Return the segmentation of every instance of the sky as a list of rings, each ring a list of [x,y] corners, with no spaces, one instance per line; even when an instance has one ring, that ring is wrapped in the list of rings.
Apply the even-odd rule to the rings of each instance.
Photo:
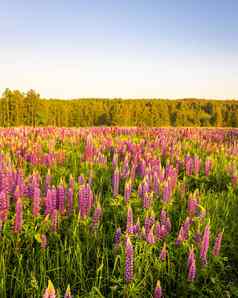
[[[0,92],[7,88],[25,91],[33,88],[40,93],[41,97],[54,98],[79,98],[83,97],[122,98],[215,98],[225,99],[238,98],[238,0],[149,0],[145,1],[139,0],[84,0],[43,0],[39,1],[29,0],[0,0]]]

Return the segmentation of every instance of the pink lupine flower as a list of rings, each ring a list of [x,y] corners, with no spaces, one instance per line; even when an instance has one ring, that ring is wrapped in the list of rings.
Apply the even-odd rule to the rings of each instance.
[[[51,197],[52,205],[52,209],[57,209],[57,194],[55,186],[53,186],[51,190]]]
[[[196,264],[194,250],[195,249],[191,248],[189,253],[187,266],[188,268],[188,281],[194,281],[194,280],[196,276]]]
[[[48,284],[48,286],[45,291],[43,297],[44,298],[56,298],[56,293],[53,285],[51,281],[49,279]]]
[[[158,279],[155,290],[154,291],[154,296],[152,297],[157,298],[162,298],[162,294],[163,296],[162,291],[161,285],[159,280]]]
[[[23,206],[21,198],[19,198],[16,203],[16,213],[14,227],[14,231],[15,233],[19,233],[21,231],[23,223]]]
[[[196,211],[198,206],[198,203],[196,197],[195,199],[191,194],[188,201],[188,213],[190,217],[192,217],[196,215]]]
[[[57,206],[61,214],[64,214],[65,204],[65,190],[63,185],[61,184],[60,184],[57,189],[57,198],[58,206]]]
[[[145,219],[144,220],[144,224],[146,236],[148,234],[151,228],[155,222],[155,216],[153,210],[150,215],[146,215]]]
[[[188,155],[186,155],[185,158],[185,172],[187,176],[191,176],[192,174],[193,162],[192,158]]]
[[[70,287],[68,284],[68,286],[65,293],[64,298],[72,298],[73,297],[71,293]]]
[[[113,194],[114,197],[118,195],[119,193],[120,176],[120,173],[118,168],[117,168],[114,170],[112,182]]]
[[[223,235],[223,232],[221,232],[223,231],[219,232],[216,238],[212,253],[214,257],[215,256],[219,256],[220,252],[222,239]]]
[[[48,189],[47,192],[45,200],[45,212],[44,210],[45,215],[50,214],[53,208],[52,203],[52,194],[50,189]]]
[[[126,238],[125,251],[125,257],[126,261],[125,262],[125,279],[126,283],[130,283],[133,279],[133,269],[134,263],[133,257],[134,259],[134,253],[132,244],[129,237]]]
[[[199,158],[196,156],[195,155],[193,160],[194,164],[194,173],[196,176],[199,175],[200,170],[200,166],[201,162]]]
[[[95,229],[99,223],[102,215],[102,209],[100,205],[98,205],[94,212],[92,220],[92,228]]]
[[[33,216],[36,217],[40,215],[40,189],[37,187],[35,187],[33,193],[32,211]]]
[[[138,217],[136,224],[133,225],[133,234],[138,234],[140,230],[140,221]]]
[[[132,188],[132,184],[130,179],[125,183],[124,196],[125,201],[127,204],[129,200],[131,195]]]
[[[8,216],[9,208],[9,202],[8,195],[3,191],[1,192],[0,193],[0,219],[2,223],[6,221]]]
[[[131,230],[133,227],[133,212],[131,207],[129,205],[127,212],[127,223],[126,228],[127,232],[134,232]]]
[[[207,254],[209,246],[210,230],[210,226],[208,223],[205,228],[202,241],[200,251],[200,257],[203,265],[206,265],[207,263]]]
[[[155,242],[154,234],[153,230],[153,226],[152,226],[149,232],[148,233],[147,235],[146,233],[146,239],[147,243],[152,244],[156,243]]]
[[[168,203],[171,197],[172,193],[171,187],[169,183],[167,182],[164,187],[163,191],[162,200],[164,203]]]
[[[165,261],[167,254],[166,243],[164,242],[162,249],[160,253],[160,257],[159,257],[161,261]]]
[[[91,208],[92,208],[93,200],[93,194],[91,189],[89,185],[90,184],[86,184],[86,185],[81,186],[79,190],[78,196],[79,200],[78,201],[79,205],[79,209],[81,217],[84,219],[88,216],[89,213]]]

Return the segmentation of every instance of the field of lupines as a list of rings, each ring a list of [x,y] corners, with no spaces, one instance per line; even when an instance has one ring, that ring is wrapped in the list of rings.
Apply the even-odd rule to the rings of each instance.
[[[63,297],[215,297],[238,297],[238,130],[233,129],[165,128],[81,128],[77,129],[61,128],[10,128],[0,130],[0,297],[42,297],[46,298]]]

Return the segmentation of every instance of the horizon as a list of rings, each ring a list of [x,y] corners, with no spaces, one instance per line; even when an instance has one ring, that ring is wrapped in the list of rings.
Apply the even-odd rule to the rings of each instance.
[[[6,86],[12,89],[24,90],[33,89],[40,93],[41,98],[54,99],[100,98],[115,99],[161,99],[176,100],[181,99],[236,100],[238,95],[237,83],[238,79],[238,2],[231,0],[221,3],[214,0],[206,1],[182,1],[176,7],[176,1],[172,1],[168,4],[161,1],[122,1],[118,4],[107,1],[92,1],[90,6],[86,1],[57,1],[34,3],[30,1],[23,2],[14,0],[10,2],[3,0],[0,6],[0,31],[2,44],[0,51],[0,93],[2,94]]]

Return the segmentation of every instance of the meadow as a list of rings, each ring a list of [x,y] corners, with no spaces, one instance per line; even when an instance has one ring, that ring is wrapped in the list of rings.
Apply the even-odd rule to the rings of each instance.
[[[0,128],[0,298],[35,297],[53,298],[58,297],[126,297],[155,297],[238,297],[238,164],[238,129],[206,128],[142,128],[110,127],[75,128],[39,128]]]

